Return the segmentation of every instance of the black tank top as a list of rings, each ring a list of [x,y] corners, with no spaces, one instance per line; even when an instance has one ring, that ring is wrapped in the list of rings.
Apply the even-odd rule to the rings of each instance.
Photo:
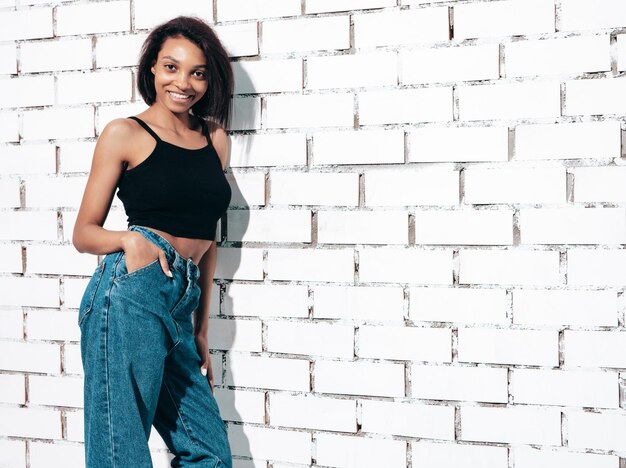
[[[232,192],[224,174],[220,159],[212,144],[202,119],[203,134],[207,137],[208,145],[199,149],[186,149],[164,141],[143,121],[138,117],[130,116],[155,138],[156,146],[150,155],[138,165],[123,172],[119,182],[117,196],[122,202],[126,212],[128,225],[134,224],[159,229],[175,236],[214,240],[216,231],[217,222],[225,212],[229,204]]]

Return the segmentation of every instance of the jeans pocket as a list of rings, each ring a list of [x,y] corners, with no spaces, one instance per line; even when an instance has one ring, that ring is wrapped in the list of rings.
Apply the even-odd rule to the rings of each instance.
[[[100,264],[96,268],[83,294],[79,308],[79,312],[77,320],[78,325],[80,326],[85,318],[92,309],[99,284],[102,278],[105,267],[105,262],[103,259]]]
[[[126,262],[126,255],[123,251],[119,263],[120,267],[117,275],[114,279],[114,281],[119,282],[135,276],[138,276],[150,271],[152,269],[156,267],[161,268],[160,261],[159,257],[149,263],[134,270],[130,272],[127,271]]]

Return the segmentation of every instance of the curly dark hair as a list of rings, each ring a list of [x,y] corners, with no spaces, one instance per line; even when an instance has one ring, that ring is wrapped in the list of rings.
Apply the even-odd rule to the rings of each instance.
[[[183,37],[195,43],[204,53],[207,63],[207,77],[210,87],[202,98],[196,103],[191,108],[194,115],[202,119],[209,117],[214,119],[224,127],[228,127],[230,116],[230,100],[233,94],[234,82],[233,73],[228,55],[212,28],[200,18],[192,16],[179,16],[157,26],[149,33],[142,46],[138,68],[138,90],[144,100],[148,105],[152,105],[156,98],[156,92],[154,84],[154,76],[150,69],[166,39],[173,37]]]

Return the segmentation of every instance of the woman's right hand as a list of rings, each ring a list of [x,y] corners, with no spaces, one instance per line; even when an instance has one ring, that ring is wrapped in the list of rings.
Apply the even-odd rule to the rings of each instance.
[[[163,271],[168,277],[173,277],[164,251],[151,242],[147,240],[144,236],[139,233],[133,232],[129,232],[129,237],[125,239],[124,246],[126,269],[128,274],[140,268],[149,264],[157,258],[159,259]]]

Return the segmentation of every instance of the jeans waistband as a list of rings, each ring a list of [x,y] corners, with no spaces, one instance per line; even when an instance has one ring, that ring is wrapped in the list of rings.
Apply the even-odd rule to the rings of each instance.
[[[200,274],[198,266],[193,261],[182,256],[165,238],[151,230],[139,225],[131,225],[126,229],[139,232],[152,242],[158,246],[164,251],[169,263],[171,267],[183,272],[186,272],[188,278],[192,281],[197,280]]]

